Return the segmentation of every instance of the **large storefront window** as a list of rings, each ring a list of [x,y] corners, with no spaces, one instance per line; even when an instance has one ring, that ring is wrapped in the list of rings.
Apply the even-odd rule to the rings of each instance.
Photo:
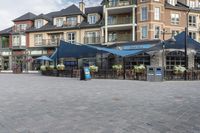
[[[150,55],[146,53],[142,53],[144,54],[135,55],[137,56],[130,57],[126,59],[126,68],[129,69],[134,69],[132,68],[136,65],[141,65],[141,64],[146,66],[150,65]]]
[[[174,67],[175,66],[182,65],[180,66],[185,66],[185,56],[184,52],[180,51],[174,51],[169,53],[168,53],[166,57],[166,69],[172,70]]]

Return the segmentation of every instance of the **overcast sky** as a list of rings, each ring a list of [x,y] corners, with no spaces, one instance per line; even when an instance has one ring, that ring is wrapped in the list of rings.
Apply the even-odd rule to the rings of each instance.
[[[54,11],[60,10],[67,7],[72,4],[77,4],[82,0],[5,0],[1,2],[0,7],[0,30],[2,30],[8,28],[13,25],[13,24],[12,20],[28,12],[31,12],[37,15],[41,14],[42,13],[46,13]],[[85,1],[87,7],[98,5],[99,5],[102,0],[84,0],[84,3]]]

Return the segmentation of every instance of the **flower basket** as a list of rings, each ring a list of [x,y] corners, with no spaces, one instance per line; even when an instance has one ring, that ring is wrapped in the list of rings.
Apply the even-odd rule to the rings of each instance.
[[[98,72],[98,67],[94,65],[90,66],[89,65],[90,72],[94,73],[97,72]]]
[[[115,64],[117,65],[113,65],[112,68],[116,73],[118,77],[119,76],[122,74],[122,68],[123,68],[121,64]]]
[[[144,65],[135,65],[133,69],[136,74],[140,74],[145,72],[145,68],[146,69]]]
[[[42,71],[46,71],[47,69],[45,68],[48,68],[44,65],[43,65],[41,66],[40,67],[41,72]]]
[[[58,64],[57,66],[57,70],[65,70],[65,68],[64,64]]]

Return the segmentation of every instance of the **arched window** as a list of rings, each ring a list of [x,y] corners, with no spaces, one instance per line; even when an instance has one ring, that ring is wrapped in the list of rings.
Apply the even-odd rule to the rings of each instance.
[[[199,50],[195,56],[195,69],[196,69],[200,70],[200,52]]]
[[[168,53],[166,57],[166,69],[173,69],[175,65],[176,66],[178,65],[185,66],[185,53],[181,51],[175,51]]]
[[[146,66],[149,65],[150,65],[150,55],[146,53],[143,53],[141,54],[127,58],[126,59],[126,67],[127,69],[131,69],[135,66],[133,65],[141,65],[141,64]]]

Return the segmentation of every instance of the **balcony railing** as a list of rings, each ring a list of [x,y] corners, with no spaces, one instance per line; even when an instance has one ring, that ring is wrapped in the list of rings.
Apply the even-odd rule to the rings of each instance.
[[[64,40],[62,39],[42,39],[42,41],[40,42],[35,42],[35,46],[57,46],[60,40]]]
[[[121,42],[128,41],[132,41],[132,37],[131,34],[127,34],[121,35],[123,34],[117,34],[116,37],[108,37],[108,42]]]
[[[109,2],[105,5],[109,8],[110,7],[119,7],[126,6],[133,5],[133,0],[126,0],[128,1],[122,0],[124,1],[117,1]]]
[[[14,45],[13,44],[12,49],[26,49],[26,46],[23,46],[19,44],[18,45]]]
[[[96,44],[101,43],[101,37],[84,37],[84,43],[87,44]]]
[[[131,24],[132,22],[132,21],[131,17],[121,17],[116,19],[111,20],[113,19],[109,20],[108,21],[108,25],[114,25],[127,24]]]

